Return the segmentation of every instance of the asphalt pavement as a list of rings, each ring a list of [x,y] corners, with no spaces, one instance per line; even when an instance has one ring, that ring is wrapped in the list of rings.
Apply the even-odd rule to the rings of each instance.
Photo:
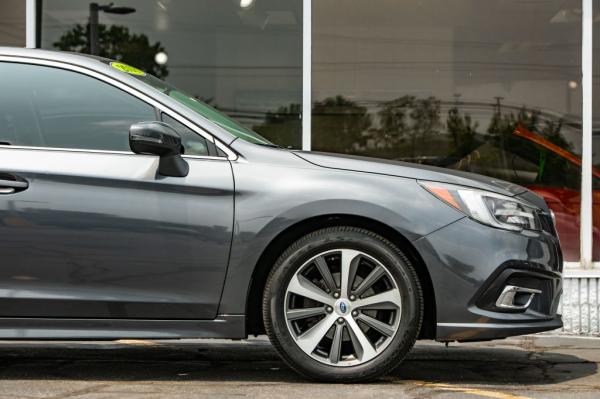
[[[301,398],[306,399],[329,398],[483,398],[511,399],[522,398],[600,398],[600,338],[558,337],[543,334],[475,344],[452,344],[448,346],[430,341],[419,342],[405,362],[389,376],[370,384],[326,384],[307,381],[297,375],[282,362],[264,337],[243,341],[210,340],[81,342],[20,342],[0,341],[0,398],[67,398],[104,399],[109,398],[130,399],[179,398]]]

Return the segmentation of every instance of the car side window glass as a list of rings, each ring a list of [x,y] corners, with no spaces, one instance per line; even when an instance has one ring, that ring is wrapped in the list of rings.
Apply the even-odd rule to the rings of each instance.
[[[163,113],[161,115],[163,122],[167,123],[177,131],[181,137],[183,148],[184,146],[184,155],[206,156],[210,155],[209,148],[209,142],[203,137],[193,131],[167,114]]]
[[[0,63],[0,85],[2,92],[0,99],[0,144],[26,146],[117,151],[130,151],[128,139],[129,127],[136,122],[156,120],[155,110],[152,106],[121,90],[97,79],[75,72],[52,67],[14,63]]]

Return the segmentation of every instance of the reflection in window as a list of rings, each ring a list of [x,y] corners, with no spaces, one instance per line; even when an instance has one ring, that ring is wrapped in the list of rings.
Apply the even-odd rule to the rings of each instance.
[[[300,107],[291,104],[301,104],[302,80],[302,0],[262,0],[254,2],[252,7],[242,8],[239,1],[207,0],[170,0],[166,1],[124,0],[116,5],[134,8],[135,12],[124,15],[99,12],[99,55],[133,65],[182,89],[225,113],[279,145],[301,147]],[[42,7],[41,44],[43,48],[89,53],[89,3],[78,0],[43,0]]]
[[[579,206],[581,131],[581,94],[580,87],[581,31],[580,0],[543,2],[492,0],[450,0],[445,8],[436,0],[424,0],[417,3],[374,0],[367,2],[344,0],[321,0],[313,3],[313,114],[312,137],[313,149],[387,158],[479,173],[525,185],[544,197],[556,214],[566,260],[574,261],[579,259]]]
[[[0,2],[0,46],[7,46],[24,47],[26,43],[26,33],[25,29],[26,21],[26,2],[22,0],[4,0]]]
[[[128,131],[131,125],[138,122],[155,120],[156,116],[153,107],[123,91],[94,78],[74,72],[51,67],[14,63],[0,62],[0,86],[9,94],[0,96],[0,143],[7,145],[78,149],[104,150],[130,152]]]

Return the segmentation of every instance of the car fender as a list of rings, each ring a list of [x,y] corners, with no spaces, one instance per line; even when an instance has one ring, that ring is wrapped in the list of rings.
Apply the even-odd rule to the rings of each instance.
[[[266,162],[232,162],[236,187],[235,216],[231,252],[227,275],[219,310],[219,314],[241,314],[245,312],[247,296],[254,269],[267,246],[280,234],[292,226],[315,217],[330,215],[350,215],[370,219],[389,226],[410,241],[416,240],[465,216],[435,198],[418,184],[414,179],[360,172],[328,169],[312,165],[293,167]]]

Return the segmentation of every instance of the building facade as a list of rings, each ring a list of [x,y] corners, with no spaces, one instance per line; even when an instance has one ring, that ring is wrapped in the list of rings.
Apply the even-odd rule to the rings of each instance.
[[[119,0],[111,7],[96,7],[80,0],[6,0],[0,3],[0,44],[92,53],[125,61],[173,83],[227,113],[281,146],[394,159],[484,174],[526,186],[544,197],[554,212],[565,258],[565,280],[563,307],[566,332],[600,333],[600,60],[600,0],[292,0]],[[90,41],[90,14],[97,13],[96,38]]]

